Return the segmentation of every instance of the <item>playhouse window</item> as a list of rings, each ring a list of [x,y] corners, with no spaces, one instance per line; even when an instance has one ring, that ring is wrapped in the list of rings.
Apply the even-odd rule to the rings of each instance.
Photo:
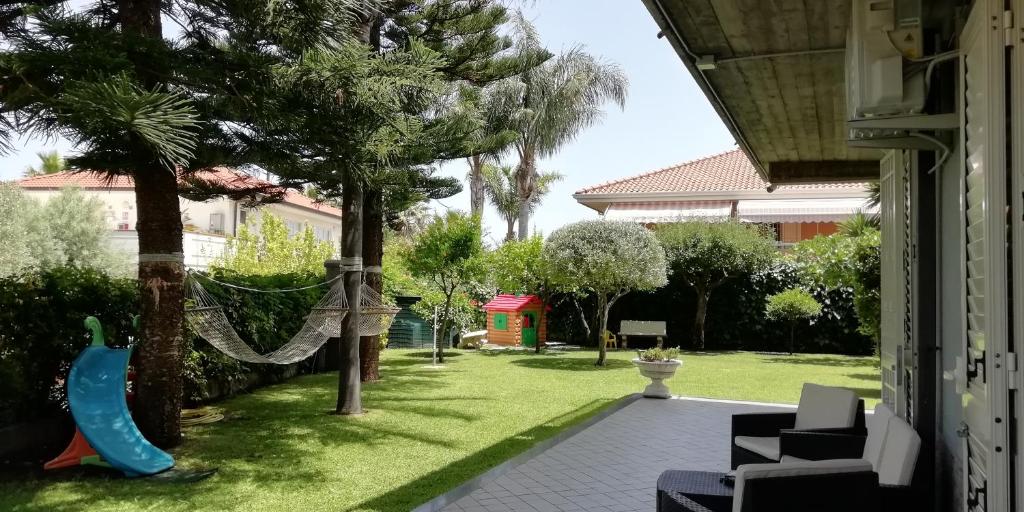
[[[508,330],[508,317],[506,313],[496,313],[494,316],[494,328],[497,330]]]

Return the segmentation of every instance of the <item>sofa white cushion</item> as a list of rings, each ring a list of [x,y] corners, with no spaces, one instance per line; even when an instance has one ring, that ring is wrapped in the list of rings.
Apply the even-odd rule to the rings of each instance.
[[[871,462],[876,472],[878,471],[880,465],[882,453],[884,449],[884,443],[889,421],[894,415],[891,409],[883,403],[879,403],[875,408],[873,413],[866,418],[867,437],[865,443],[863,454],[863,458]]]
[[[749,450],[762,456],[774,460],[779,460],[780,450],[780,437],[736,436],[735,441],[736,446]]]
[[[810,459],[804,459],[789,455],[783,455],[781,458],[780,463],[784,463],[804,462],[808,462]]]
[[[879,475],[879,483],[887,485],[897,485],[906,486],[911,484],[921,444],[921,438],[908,423],[897,416],[892,416],[889,421],[879,465],[876,471]]]
[[[743,489],[746,481],[763,478],[775,478],[812,475],[849,473],[867,471],[872,471],[871,464],[863,459],[832,459],[830,460],[741,465],[736,472],[733,505],[733,511],[738,512],[742,511]]]
[[[824,428],[848,428],[853,426],[855,421],[858,401],[856,394],[852,391],[845,389],[825,386],[809,383],[804,383],[795,421],[795,429],[800,430]]]

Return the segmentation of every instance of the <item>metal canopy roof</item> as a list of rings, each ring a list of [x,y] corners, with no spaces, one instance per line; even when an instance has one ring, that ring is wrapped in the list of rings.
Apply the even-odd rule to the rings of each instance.
[[[736,138],[768,181],[779,183],[877,178],[879,150],[847,147],[843,50],[851,12],[850,0],[643,0],[667,38]],[[706,56],[714,56],[715,69],[699,70],[695,61]]]

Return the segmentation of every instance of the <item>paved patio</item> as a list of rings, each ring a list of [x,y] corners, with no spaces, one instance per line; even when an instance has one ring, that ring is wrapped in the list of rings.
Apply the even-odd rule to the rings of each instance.
[[[445,512],[562,512],[577,511],[600,512],[651,512],[655,510],[654,496],[657,477],[665,469],[723,470],[728,468],[730,415],[737,413],[782,410],[784,406],[683,398],[666,400],[640,399],[513,468],[444,508]]]

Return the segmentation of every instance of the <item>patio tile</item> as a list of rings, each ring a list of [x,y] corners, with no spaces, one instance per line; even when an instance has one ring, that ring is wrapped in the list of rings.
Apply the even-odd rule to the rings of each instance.
[[[727,470],[729,461],[729,426],[732,414],[785,409],[768,405],[721,402],[685,398],[668,400],[644,399],[636,401],[571,437],[564,440],[491,481],[443,509],[448,512],[612,512],[653,511],[655,506],[655,486],[658,475],[667,469]]]

